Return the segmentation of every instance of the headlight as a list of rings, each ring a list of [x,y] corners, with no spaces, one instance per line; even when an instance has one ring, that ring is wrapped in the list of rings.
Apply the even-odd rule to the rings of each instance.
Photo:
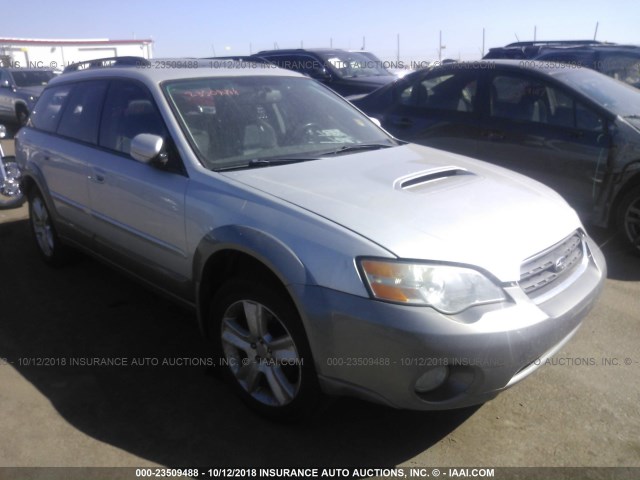
[[[478,271],[468,268],[444,265],[423,264],[389,260],[360,259],[359,262],[366,281],[373,296],[381,300],[405,304],[430,306],[443,313],[448,314],[458,313],[472,306],[506,300],[504,291]]]

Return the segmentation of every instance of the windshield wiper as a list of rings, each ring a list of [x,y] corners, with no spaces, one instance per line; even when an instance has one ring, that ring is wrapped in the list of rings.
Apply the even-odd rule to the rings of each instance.
[[[232,165],[215,169],[215,171],[227,171],[236,170],[257,168],[289,164],[305,162],[306,161],[316,160],[318,158],[312,157],[307,158],[259,158],[253,159],[245,163]]]
[[[394,145],[374,143],[375,144],[364,144],[344,145],[335,150],[334,150],[321,154],[322,156],[337,155],[344,153],[348,153],[356,151],[369,150],[375,150],[393,147]]]

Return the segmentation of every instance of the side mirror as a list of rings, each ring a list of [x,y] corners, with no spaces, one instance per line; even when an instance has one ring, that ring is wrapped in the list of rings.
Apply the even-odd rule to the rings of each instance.
[[[164,141],[162,137],[152,134],[143,133],[137,135],[131,140],[130,149],[130,155],[136,160],[142,163],[148,164],[155,160],[159,160],[160,165],[166,163],[166,159],[163,152]]]
[[[381,121],[377,118],[373,117],[369,117],[370,120],[377,126],[382,128],[382,126]]]
[[[310,72],[309,76],[317,80],[324,81],[330,81],[332,78],[331,74],[325,67],[321,67],[319,68],[315,68]]]

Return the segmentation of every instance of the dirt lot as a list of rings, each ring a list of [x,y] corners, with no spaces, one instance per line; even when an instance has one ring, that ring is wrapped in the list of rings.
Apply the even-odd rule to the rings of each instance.
[[[625,253],[618,240],[602,230],[592,233],[604,247],[610,269],[604,294],[576,336],[548,366],[489,403],[480,407],[441,413],[422,413],[393,410],[352,400],[339,400],[305,425],[276,425],[249,412],[225,385],[203,366],[152,366],[153,360],[207,357],[207,346],[199,335],[193,316],[89,258],[58,271],[44,266],[37,257],[26,222],[26,207],[11,211],[0,211],[0,360],[0,461],[0,466],[240,466],[306,467],[481,466],[640,466],[640,259]],[[138,358],[144,366],[109,367],[60,364],[64,358]]]

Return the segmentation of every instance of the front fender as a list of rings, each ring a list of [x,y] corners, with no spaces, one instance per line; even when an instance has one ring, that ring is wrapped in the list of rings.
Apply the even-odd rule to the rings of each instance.
[[[272,235],[251,227],[239,225],[226,225],[213,230],[200,241],[194,256],[193,278],[199,283],[207,261],[213,254],[225,250],[234,250],[248,255],[259,261],[271,270],[281,281],[284,285],[308,283],[311,279],[307,278],[307,272],[302,262],[295,253],[289,247]]]
[[[207,268],[209,261],[218,255],[230,252],[240,253],[250,257],[271,271],[285,287],[294,284],[315,284],[301,260],[288,246],[272,235],[251,227],[239,225],[226,225],[214,229],[201,239],[194,254],[193,270],[198,320],[201,331],[206,335],[206,316],[213,283],[207,274]],[[224,280],[218,277],[218,282]]]

